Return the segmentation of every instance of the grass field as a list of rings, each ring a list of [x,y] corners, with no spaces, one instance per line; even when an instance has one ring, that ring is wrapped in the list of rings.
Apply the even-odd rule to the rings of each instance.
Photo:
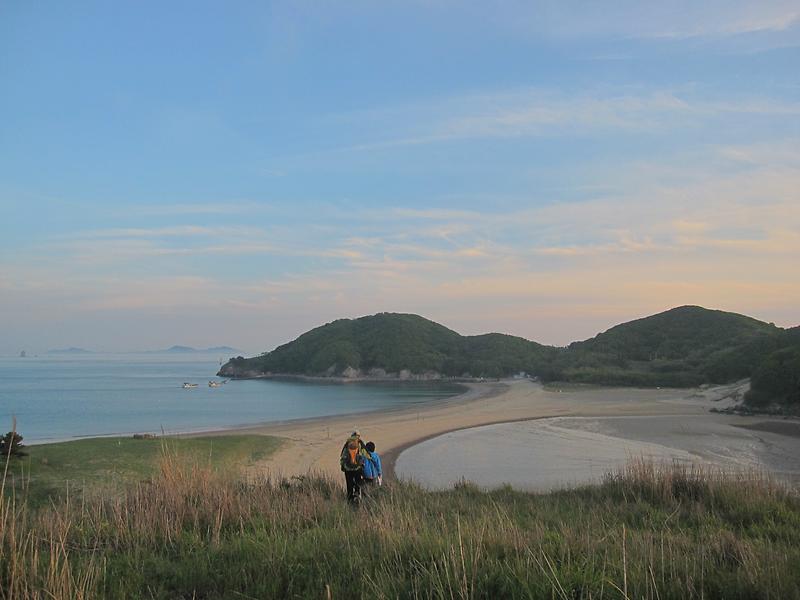
[[[730,475],[695,469],[639,463],[605,479],[603,485],[540,495],[504,489],[486,493],[466,484],[447,492],[428,492],[408,483],[396,483],[373,491],[356,511],[346,504],[340,482],[314,478],[286,481],[248,480],[230,469],[213,468],[204,455],[166,452],[152,479],[131,484],[122,494],[79,501],[65,499],[39,508],[5,497],[0,508],[0,598],[560,598],[733,598],[800,598],[800,500],[796,493],[757,475]]]
[[[277,438],[253,435],[228,435],[188,438],[134,439],[130,437],[108,438],[93,438],[59,443],[29,446],[24,449],[29,456],[9,462],[8,487],[25,496],[33,506],[47,502],[49,498],[70,493],[79,495],[85,492],[94,495],[107,494],[123,490],[126,485],[156,475],[164,451],[207,459],[210,465],[217,468],[235,465],[247,465],[263,458],[275,450],[280,443]]]

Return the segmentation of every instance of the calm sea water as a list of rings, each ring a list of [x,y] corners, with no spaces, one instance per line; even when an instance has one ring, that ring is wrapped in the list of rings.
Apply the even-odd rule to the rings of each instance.
[[[162,431],[175,432],[197,431],[280,420],[334,415],[412,405],[461,393],[461,386],[443,383],[391,383],[326,384],[257,380],[233,381],[216,388],[208,388],[208,380],[219,381],[215,374],[219,367],[219,357],[206,355],[125,355],[46,356],[22,358],[0,358],[0,432],[11,429],[12,416],[16,416],[18,430],[28,443],[62,440],[78,437]],[[198,388],[182,389],[182,382],[199,383]]]

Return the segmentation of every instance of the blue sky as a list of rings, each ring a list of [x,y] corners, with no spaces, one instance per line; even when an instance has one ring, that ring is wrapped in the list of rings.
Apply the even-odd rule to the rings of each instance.
[[[53,3],[5,2],[0,7],[0,353],[75,345],[102,350],[229,344],[250,352],[265,350],[325,321],[383,311],[416,312],[465,333],[502,331],[557,345],[592,336],[616,323],[687,303],[742,312],[785,326],[800,324],[800,11],[798,2],[429,2]]]

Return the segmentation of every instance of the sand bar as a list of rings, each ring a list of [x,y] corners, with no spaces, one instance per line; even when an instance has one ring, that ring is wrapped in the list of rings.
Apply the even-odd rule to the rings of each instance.
[[[710,407],[722,404],[719,399],[729,395],[732,388],[717,388],[706,390],[607,388],[572,386],[552,390],[530,380],[507,380],[496,383],[473,383],[465,394],[419,407],[353,415],[317,418],[291,422],[265,424],[225,432],[254,433],[281,437],[286,441],[281,449],[252,468],[251,475],[295,476],[312,472],[340,477],[338,458],[343,441],[354,428],[359,429],[366,440],[374,440],[390,471],[397,455],[401,450],[444,433],[485,425],[560,416],[582,416],[587,417],[653,415],[706,415]],[[735,417],[743,423],[765,420],[754,417]]]
[[[482,488],[493,488],[508,485],[521,490],[544,491],[599,481],[603,475],[625,466],[630,460],[643,459],[648,461],[693,463],[692,455],[686,451],[648,442],[640,442],[568,426],[577,417],[555,417],[519,422],[490,425],[450,432],[415,445],[401,453],[395,464],[397,476],[412,480],[429,489],[449,489],[459,482],[468,481]],[[640,417],[650,419],[660,417]]]
[[[703,414],[650,415],[646,416],[556,417],[470,428],[441,435],[413,446],[400,454],[396,464],[396,474],[432,489],[447,489],[465,479],[483,488],[493,488],[508,484],[517,489],[543,491],[599,482],[605,474],[618,471],[632,461],[640,460],[671,464],[704,465],[710,469],[748,474],[766,472],[792,484],[800,482],[800,437],[775,433],[776,427],[758,423],[751,427],[738,424],[742,417],[710,413]],[[792,424],[777,422],[768,425]]]

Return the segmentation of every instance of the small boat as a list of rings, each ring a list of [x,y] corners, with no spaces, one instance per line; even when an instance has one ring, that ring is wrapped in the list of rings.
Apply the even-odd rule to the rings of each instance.
[[[222,383],[214,381],[209,381],[208,384],[208,386],[213,388],[215,387],[219,387],[223,384]]]
[[[200,384],[184,382],[182,386],[185,389],[196,388]]]

